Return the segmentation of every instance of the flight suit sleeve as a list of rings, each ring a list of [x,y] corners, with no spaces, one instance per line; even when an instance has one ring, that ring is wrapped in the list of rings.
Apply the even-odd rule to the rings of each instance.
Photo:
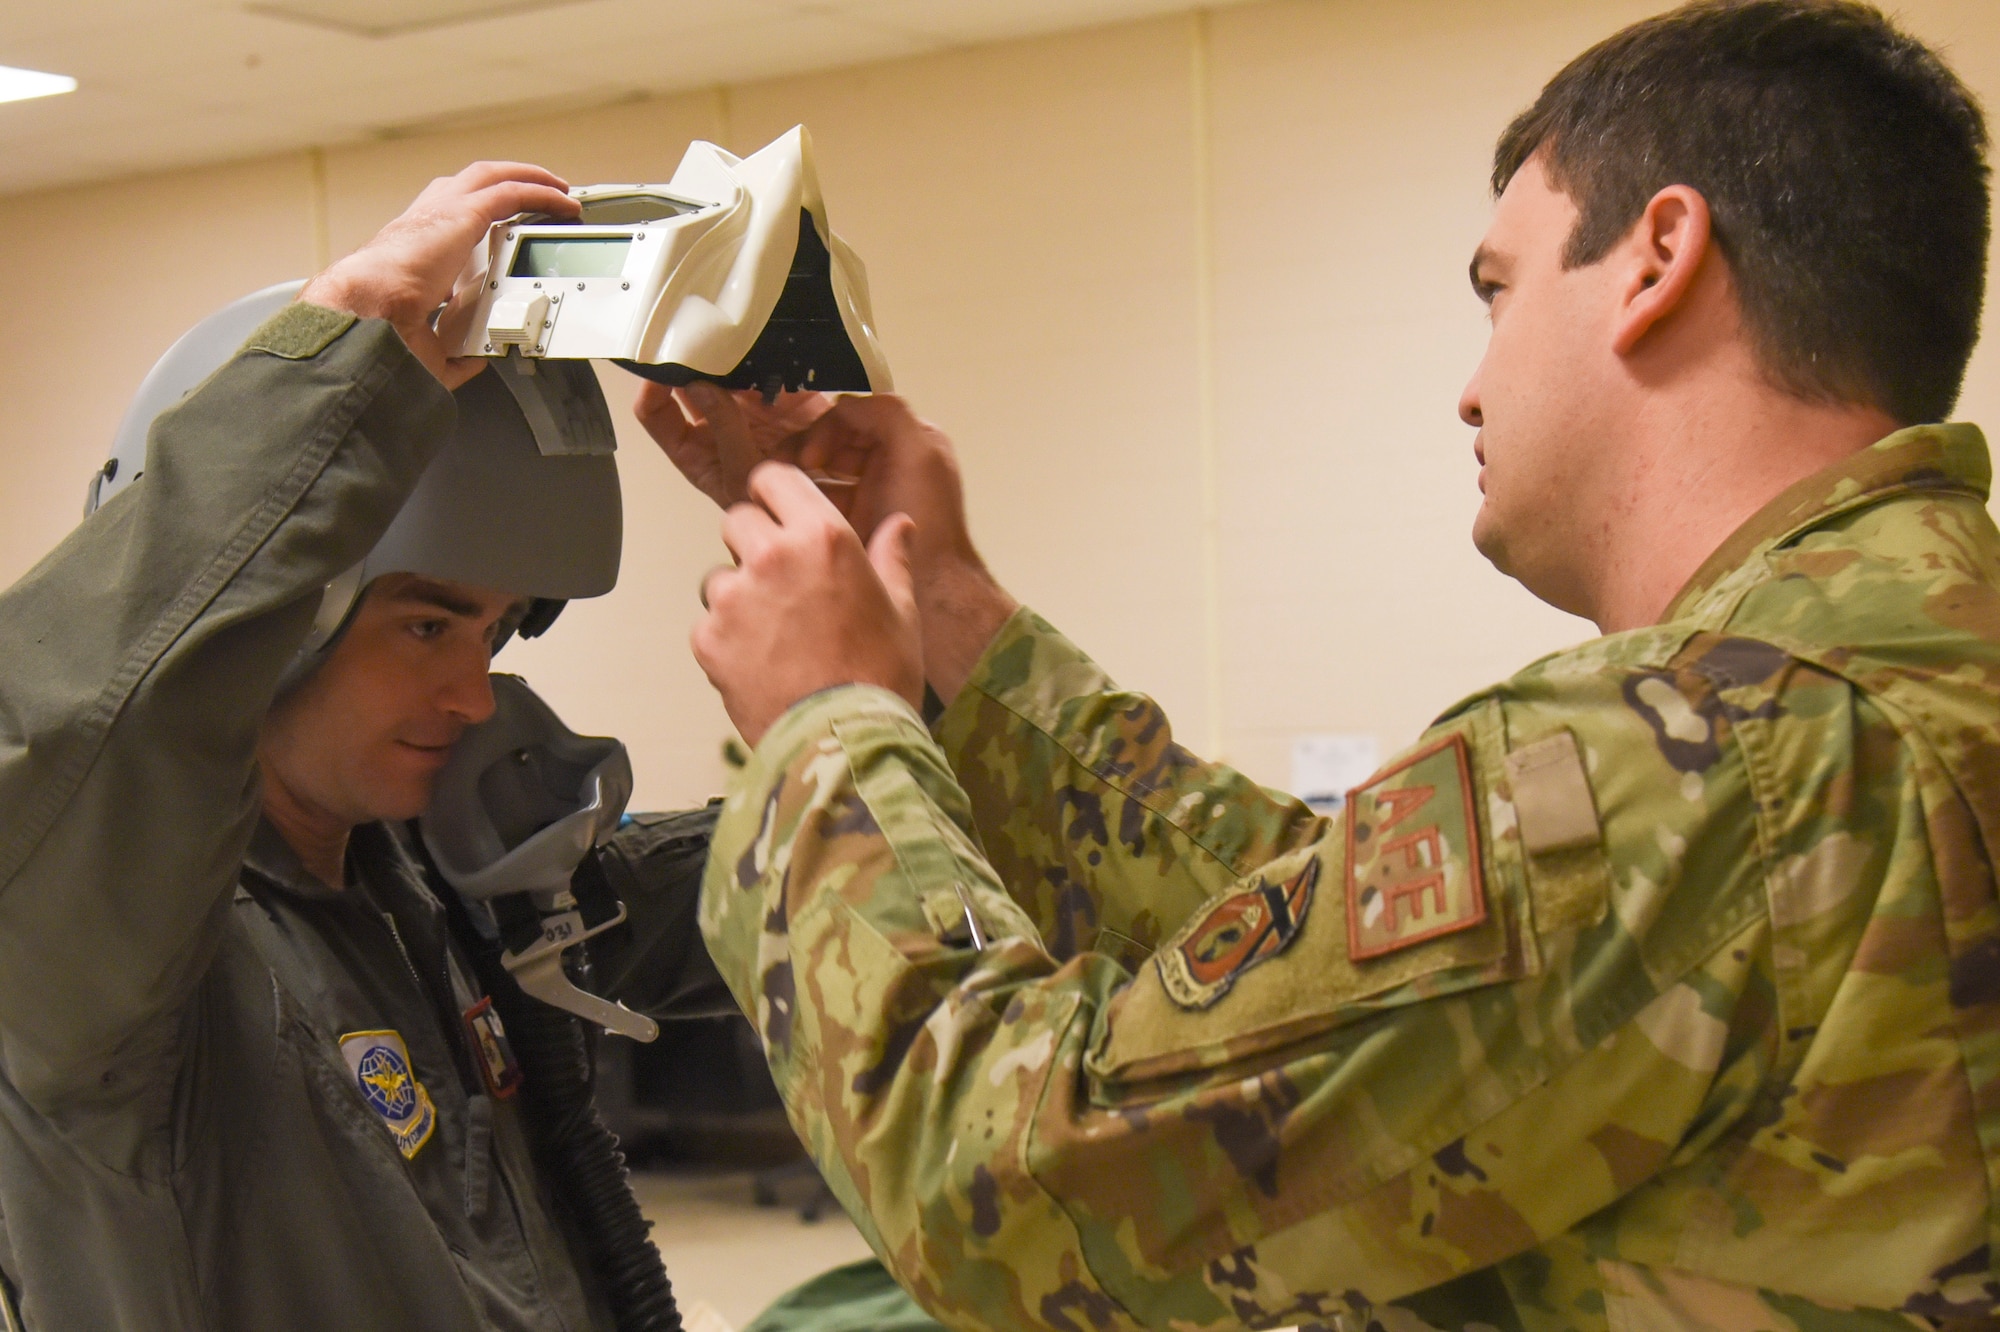
[[[1262,787],[1234,769],[1199,759],[1175,740],[1169,721],[1154,699],[1119,689],[1098,665],[1038,615],[1024,607],[1003,627],[933,731],[969,801],[972,823],[994,870],[1038,927],[1051,954],[1063,959],[1093,948],[1135,966],[1203,902],[1275,857],[1322,837],[1322,820],[1300,801]]]
[[[703,925],[723,975],[757,1026],[795,1126],[884,1262],[932,1313],[956,1327],[1089,1329],[1273,1325],[1447,1298],[1457,1281],[1559,1234],[1731,1129],[1768,1085],[1779,1040],[1763,884],[1770,864],[1736,719],[1775,715],[1756,699],[1725,706],[1698,670],[1594,663],[1518,681],[1460,707],[1355,794],[1344,818],[1242,870],[1132,971],[1100,951],[1059,960],[980,848],[972,802],[914,713],[892,694],[856,686],[807,699],[767,733],[728,795],[704,884]],[[1800,715],[1853,716],[1839,681],[1818,680]],[[1848,779],[1837,754],[1814,769],[1829,787]],[[986,947],[969,936],[956,903],[970,903]]]
[[[0,598],[0,920],[0,1061],[13,1088],[42,1114],[80,1131],[94,1123],[157,1124],[170,1094],[180,1012],[213,954],[260,805],[255,740],[281,674],[309,630],[324,584],[363,557],[391,521],[454,420],[452,399],[384,322],[294,304],[253,334],[242,350],[152,428],[143,480],[119,493]],[[125,1136],[114,1146],[93,1138],[111,1156],[140,1148]]]

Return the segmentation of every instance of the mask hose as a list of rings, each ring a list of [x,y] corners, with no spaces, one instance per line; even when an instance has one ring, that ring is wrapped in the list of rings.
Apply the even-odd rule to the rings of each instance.
[[[482,938],[456,892],[440,892],[454,932],[468,951],[501,1019],[523,1074],[520,1095],[537,1161],[572,1215],[620,1332],[680,1332],[682,1323],[664,1265],[628,1183],[628,1170],[616,1136],[606,1127],[595,1105],[593,1045],[583,1020],[525,995],[501,960],[502,945]],[[571,980],[588,989],[587,964],[582,946],[569,953]],[[578,876],[604,874],[594,853],[578,865]],[[438,873],[426,849],[421,849],[428,870]]]

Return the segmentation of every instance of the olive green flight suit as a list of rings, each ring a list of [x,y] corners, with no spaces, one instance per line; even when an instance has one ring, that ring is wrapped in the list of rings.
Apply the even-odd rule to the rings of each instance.
[[[1985,507],[1991,467],[1978,431],[1951,425],[1901,431],[1780,495],[1709,559],[1658,625],[1585,642],[1455,706],[1328,818],[1181,749],[1153,701],[1119,688],[1055,630],[1026,610],[1004,628],[931,735],[901,699],[864,686],[816,694],[775,724],[731,787],[704,883],[703,925],[722,972],[758,1027],[794,1122],[883,1261],[929,1310],[955,1328],[1193,1329],[1310,1324],[1352,1329],[1846,1329],[1994,1325],[2000,1095],[2000,538]]]
[[[0,599],[0,1255],[0,1270],[33,1332],[159,1329],[529,1329],[577,1332],[611,1325],[561,1214],[533,1163],[517,1102],[488,1094],[461,1017],[480,997],[471,969],[449,944],[440,906],[387,828],[357,829],[342,892],[315,881],[260,816],[255,739],[281,673],[306,635],[323,585],[372,547],[453,425],[453,400],[386,325],[295,304],[154,428],[144,479],[96,513]],[[599,958],[622,996],[655,1013],[712,1007],[689,887],[676,897],[645,860],[674,849],[641,825],[620,870],[636,925]]]

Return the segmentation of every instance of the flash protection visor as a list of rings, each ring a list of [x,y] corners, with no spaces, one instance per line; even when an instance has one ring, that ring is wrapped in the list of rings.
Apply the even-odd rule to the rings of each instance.
[[[458,355],[529,359],[609,359],[647,378],[676,386],[699,378],[737,389],[881,392],[893,387],[876,337],[863,264],[830,227],[805,128],[797,127],[747,159],[698,140],[666,185],[595,185],[572,190],[583,211],[577,222],[522,218],[496,224],[488,233],[480,297]]]

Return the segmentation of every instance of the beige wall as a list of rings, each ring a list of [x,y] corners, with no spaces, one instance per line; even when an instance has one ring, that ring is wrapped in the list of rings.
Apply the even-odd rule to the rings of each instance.
[[[1625,21],[1660,7],[1654,0],[1285,0],[515,123],[0,201],[14,317],[0,328],[0,582],[10,581],[67,531],[132,387],[173,336],[220,301],[357,245],[431,177],[481,155],[536,159],[578,181],[664,177],[695,135],[747,152],[799,120],[814,132],[834,224],[865,258],[898,384],[960,441],[981,546],[1008,584],[1091,648],[1122,679],[1160,696],[1186,742],[1282,785],[1295,732],[1366,732],[1397,746],[1454,698],[1590,631],[1485,567],[1465,538],[1477,500],[1468,431],[1455,420],[1455,397],[1482,349],[1484,323],[1463,271],[1490,207],[1482,188],[1493,137],[1563,60]],[[613,597],[572,607],[556,633],[505,654],[579,729],[618,732],[634,747],[643,806],[689,802],[716,788],[726,722],[684,649],[698,575],[720,556],[713,518],[634,429],[619,454],[629,502],[625,576]],[[1989,0],[1909,0],[1898,8],[1916,32],[1943,45],[1989,106],[2000,107],[2000,31]],[[1987,345],[1975,361],[1960,414],[2000,422],[2000,354]],[[629,400],[632,380],[606,371],[614,406]]]

